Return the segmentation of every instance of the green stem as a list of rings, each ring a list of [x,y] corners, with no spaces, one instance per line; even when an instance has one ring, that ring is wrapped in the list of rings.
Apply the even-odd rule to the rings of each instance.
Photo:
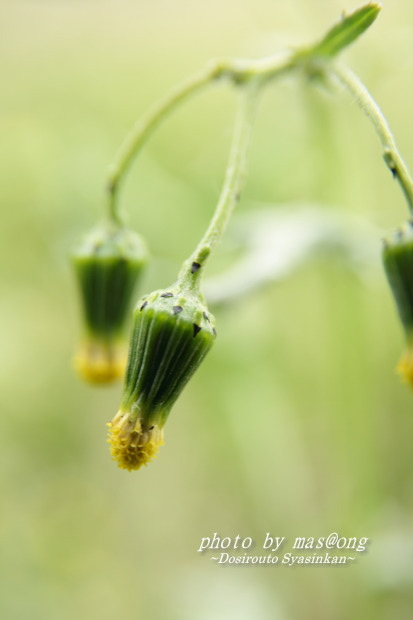
[[[222,74],[218,63],[209,66],[199,74],[195,75],[176,87],[166,96],[142,119],[137,124],[121,146],[113,162],[109,168],[107,183],[109,216],[118,221],[119,217],[117,209],[117,195],[121,179],[129,167],[134,157],[139,151],[147,139],[166,115],[187,98]]]
[[[257,78],[245,86],[240,92],[240,98],[238,112],[235,124],[230,154],[224,182],[215,212],[205,233],[194,252],[184,263],[178,278],[192,287],[198,287],[203,271],[203,267],[212,250],[219,242],[224,232],[233,211],[240,198],[241,191],[246,174],[248,150],[251,140],[253,121],[258,98],[258,94],[262,81]]]
[[[117,206],[117,198],[120,184],[133,159],[138,153],[152,133],[166,116],[176,107],[186,99],[208,85],[222,78],[227,78],[235,84],[242,84],[255,77],[264,76],[269,79],[293,67],[294,63],[292,54],[282,54],[254,61],[246,60],[216,60],[211,62],[200,72],[176,87],[148,112],[146,116],[138,122],[122,145],[109,168],[107,180],[108,206],[109,217],[116,222],[121,222]]]
[[[413,212],[413,180],[403,159],[398,149],[394,138],[387,121],[376,102],[365,86],[355,74],[349,69],[342,65],[335,64],[329,65],[326,71],[327,75],[331,74],[335,76],[354,98],[356,102],[371,121],[383,147],[383,158],[393,175],[398,180],[407,200],[411,215]]]

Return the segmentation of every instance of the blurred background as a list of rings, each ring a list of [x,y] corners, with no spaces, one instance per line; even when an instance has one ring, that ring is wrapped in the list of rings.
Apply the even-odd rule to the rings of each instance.
[[[380,238],[407,218],[403,196],[381,161],[380,145],[368,122],[345,94],[336,96],[290,76],[267,88],[257,119],[248,182],[237,215],[248,218],[257,210],[309,203],[368,221],[376,233],[358,238],[361,253],[369,246],[368,268],[355,269],[335,254],[313,256],[287,277],[229,305],[210,307],[218,319],[218,342],[176,404],[166,426],[166,443],[155,462],[140,472],[123,472],[110,460],[105,427],[118,408],[122,386],[99,389],[82,384],[70,364],[80,332],[78,297],[68,259],[71,246],[103,216],[103,189],[108,164],[134,121],[171,87],[216,56],[259,57],[318,38],[346,10],[354,9],[357,3],[334,0],[275,2],[268,0],[173,1],[105,0],[0,0],[0,190],[1,198],[0,397],[2,420],[0,442],[0,616],[9,619],[152,618],[158,620],[410,618],[413,601],[413,396],[393,372],[405,343],[380,263]],[[216,203],[224,173],[234,113],[235,93],[221,84],[184,104],[155,134],[126,179],[121,204],[131,226],[147,238],[153,258],[139,294],[172,283],[182,261],[195,246]],[[342,56],[368,85],[388,118],[407,163],[413,169],[413,131],[411,117],[413,50],[413,4],[407,0],[387,1],[375,25]],[[299,536],[325,536],[334,531],[346,537],[369,537],[371,544],[350,566],[219,566],[197,551],[202,536],[252,537],[259,545],[267,532],[292,540]],[[242,251],[236,241],[236,218],[208,268],[212,277],[230,265]]]

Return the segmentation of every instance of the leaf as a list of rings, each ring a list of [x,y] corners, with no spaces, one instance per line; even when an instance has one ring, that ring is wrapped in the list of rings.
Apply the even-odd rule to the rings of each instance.
[[[353,12],[347,15],[344,14],[340,22],[331,28],[320,42],[306,52],[312,56],[325,57],[329,58],[335,56],[354,41],[367,30],[377,17],[381,9],[381,5],[377,2],[371,2],[360,7]]]

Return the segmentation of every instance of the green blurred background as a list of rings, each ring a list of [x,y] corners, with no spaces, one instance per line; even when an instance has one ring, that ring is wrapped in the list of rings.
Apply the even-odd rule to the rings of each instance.
[[[267,89],[257,121],[248,183],[239,211],[247,213],[257,204],[314,201],[366,217],[379,230],[375,267],[362,280],[339,261],[317,258],[286,280],[216,312],[219,338],[214,348],[177,403],[166,426],[166,442],[158,460],[142,471],[130,473],[117,469],[108,453],[105,424],[118,409],[121,386],[97,390],[81,383],[72,371],[71,360],[80,330],[76,292],[67,257],[72,244],[102,216],[105,169],[133,122],[173,85],[217,56],[259,57],[317,37],[355,3],[332,0],[276,2],[268,0],[189,1],[0,0],[0,152],[1,234],[0,365],[2,430],[0,438],[0,616],[5,619],[146,618],[161,620],[411,618],[413,599],[413,397],[393,372],[403,346],[402,334],[379,262],[380,235],[402,222],[407,214],[402,195],[382,163],[377,136],[347,96],[335,97],[289,77]],[[160,128],[129,175],[122,196],[122,208],[129,213],[129,223],[146,237],[154,257],[140,293],[172,283],[180,264],[200,237],[218,196],[227,155],[235,101],[232,90],[221,85],[186,104]],[[344,56],[362,77],[386,113],[408,165],[413,168],[412,94],[413,90],[413,4],[407,0],[386,3],[375,25]],[[342,567],[219,566],[197,551],[202,536],[251,536],[259,546],[267,531],[274,536],[325,536],[334,530],[342,536],[370,537],[371,543],[355,564]],[[231,231],[209,266],[211,275],[228,263]]]

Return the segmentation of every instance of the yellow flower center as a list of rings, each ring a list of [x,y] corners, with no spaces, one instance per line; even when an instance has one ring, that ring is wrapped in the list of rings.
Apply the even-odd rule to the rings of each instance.
[[[163,437],[163,430],[156,425],[146,428],[143,427],[140,419],[135,422],[131,422],[129,412],[125,412],[119,411],[113,420],[108,423],[109,431],[108,441],[113,460],[117,461],[119,467],[130,471],[140,469],[143,465],[147,465],[152,459],[156,457],[159,447],[164,444]]]
[[[108,383],[119,379],[123,377],[126,369],[126,353],[123,347],[119,346],[110,346],[105,343],[92,342],[83,344],[74,359],[74,365],[79,375],[86,381],[97,384]]]

